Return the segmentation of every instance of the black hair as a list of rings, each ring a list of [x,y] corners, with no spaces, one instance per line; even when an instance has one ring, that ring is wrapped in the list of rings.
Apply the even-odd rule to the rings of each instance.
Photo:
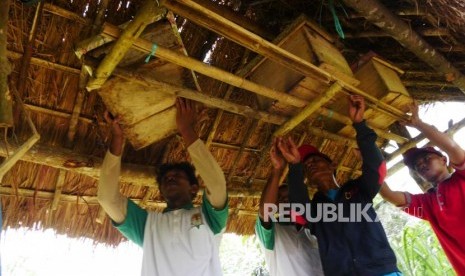
[[[195,174],[195,167],[188,162],[181,162],[177,163],[165,163],[161,165],[158,169],[156,173],[157,176],[156,179],[159,185],[166,174],[171,171],[176,170],[182,171],[187,175],[190,185],[199,185],[198,179],[197,178]]]

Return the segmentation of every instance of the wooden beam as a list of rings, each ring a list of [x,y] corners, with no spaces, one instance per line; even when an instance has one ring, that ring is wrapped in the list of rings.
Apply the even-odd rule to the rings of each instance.
[[[11,71],[11,66],[8,60],[7,55],[7,46],[8,24],[10,4],[11,4],[10,0],[5,0],[0,8],[0,128],[5,128],[6,133],[6,128],[13,127],[14,123],[13,116],[13,105],[12,98],[9,87],[8,82],[8,77]]]
[[[451,63],[435,49],[424,40],[420,35],[413,31],[409,25],[395,15],[388,9],[382,5],[383,4],[376,0],[343,0],[345,4],[352,8],[364,16],[369,21],[377,26],[397,40],[402,45],[416,55],[420,59],[445,76],[448,76],[448,79],[453,79],[452,83],[453,83],[465,93],[465,77],[457,68],[453,67]]]
[[[306,119],[322,106],[328,102],[337,94],[342,90],[342,86],[337,82],[333,84],[323,93],[310,102],[307,106],[294,117],[289,120],[285,123],[278,129],[274,132],[273,136],[281,136],[285,135]]]
[[[66,171],[60,169],[58,177],[56,181],[56,185],[53,200],[51,206],[51,210],[53,211],[57,210],[58,204],[59,204],[62,193],[63,185],[64,187],[65,181]]]
[[[93,90],[100,88],[111,74],[135,41],[140,35],[148,24],[154,21],[154,18],[158,19],[162,19],[166,13],[166,9],[158,7],[158,2],[155,0],[146,0],[136,15],[134,19],[127,27],[118,39],[118,41],[114,44],[110,53],[106,55],[100,64],[95,73],[89,81],[86,89]]]
[[[423,89],[416,89],[410,88],[409,91],[410,95],[415,99],[419,101],[426,102],[439,101],[458,101],[465,102],[465,95],[458,89],[442,89],[439,91],[436,89],[429,90]]]

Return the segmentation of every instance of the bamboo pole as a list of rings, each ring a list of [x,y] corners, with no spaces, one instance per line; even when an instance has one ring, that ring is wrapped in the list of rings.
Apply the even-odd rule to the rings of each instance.
[[[439,72],[448,77],[448,79],[453,78],[452,84],[453,83],[465,93],[465,77],[457,68],[453,67],[451,63],[415,32],[414,32],[410,26],[395,15],[379,2],[375,0],[343,0],[345,4],[357,11],[367,19],[397,40],[402,45],[413,53],[423,61]]]
[[[303,107],[306,105],[306,101],[291,95],[281,92],[272,89],[255,83],[223,70],[208,65],[197,60],[167,49],[158,45],[157,46],[154,56],[195,71],[223,82],[227,83],[236,87],[242,88],[260,95],[276,100],[280,101],[286,104],[298,107]],[[114,38],[119,37],[121,31],[118,27],[112,26],[109,24],[104,24],[103,33]],[[134,45],[139,50],[149,53],[152,51],[152,43],[142,39],[138,39]]]
[[[282,125],[279,129],[278,128],[272,136],[281,136],[285,135],[306,119],[311,115],[318,109],[332,99],[336,94],[342,90],[342,86],[336,82],[330,86],[324,93],[320,95],[311,102],[301,111],[295,116]]]
[[[79,88],[75,100],[71,118],[70,118],[68,130],[67,135],[67,147],[71,148],[74,141],[75,135],[76,133],[80,115],[84,101],[85,96],[87,92],[85,88],[87,81],[88,83],[89,75],[84,64],[81,67],[79,82]],[[109,0],[102,0],[100,4],[99,9],[91,29],[90,34],[94,35],[98,33],[101,27],[103,18],[108,5]]]
[[[327,82],[335,80],[332,75],[307,61],[290,53],[275,45],[265,40],[259,36],[245,29],[231,21],[193,1],[183,1],[161,0],[161,4],[177,14],[213,31],[245,47],[285,66],[300,73],[305,72],[305,75],[309,75],[316,76]],[[278,55],[282,57],[275,58]]]
[[[245,150],[246,146],[246,144],[249,140],[252,135],[255,131],[258,125],[258,120],[253,120],[251,124],[251,125],[248,126],[247,131],[242,142],[238,152],[237,152],[236,156],[233,161],[227,180],[227,183],[229,183],[234,175],[239,162]]]
[[[111,74],[135,41],[140,35],[149,23],[153,22],[152,18],[156,18],[160,19],[164,17],[166,9],[158,7],[156,0],[146,0],[131,23],[127,27],[113,46],[111,52],[107,54],[97,69],[94,76],[89,81],[86,89],[93,90],[100,88]]]
[[[228,38],[233,41],[282,65],[306,76],[311,76],[319,78],[326,82],[339,81],[343,88],[362,96],[376,104],[377,108],[382,108],[391,113],[390,115],[397,119],[402,118],[407,118],[404,112],[381,101],[341,79],[305,60],[292,54],[276,45],[263,39],[247,30],[198,4],[193,1],[187,0],[162,0],[161,4],[176,13]]]
[[[84,25],[90,25],[92,24],[92,20],[88,18],[85,18],[78,14],[62,8],[58,6],[49,3],[45,3],[43,9],[48,12],[59,16],[70,20],[76,23],[78,23]]]
[[[12,98],[8,85],[8,76],[11,71],[11,66],[8,60],[7,55],[7,45],[8,23],[10,4],[10,0],[6,0],[0,7],[0,128],[5,128],[13,127],[14,123],[13,117]]]
[[[409,149],[416,146],[419,142],[425,139],[427,139],[421,132],[417,137],[413,138],[410,142],[404,145],[394,152],[387,158],[387,162],[389,162],[393,160],[405,152]],[[465,128],[465,119],[462,119],[462,120],[456,123],[445,132],[446,133],[450,136],[452,136],[458,131],[463,128]],[[404,167],[403,161],[400,161],[400,162],[394,165],[389,169],[388,170],[388,176],[392,175]],[[433,146],[430,141],[427,145]]]
[[[33,52],[38,26],[39,26],[44,4],[44,2],[39,2],[39,4],[37,5],[33,21],[26,45],[24,53],[22,57],[21,65],[18,76],[17,85],[17,89],[20,93],[24,93],[30,63]]]
[[[56,63],[51,62],[43,59],[32,57],[30,61],[31,64],[39,66],[45,68],[73,74],[80,74],[80,69],[67,66]],[[8,57],[13,59],[17,59],[22,58],[23,54],[11,51],[8,51],[7,54]]]
[[[199,93],[194,90],[189,89],[169,84],[158,81],[149,76],[141,76],[140,74],[122,69],[116,69],[113,75],[135,82],[152,89],[157,93],[161,92],[183,97],[200,102],[208,106],[226,110],[229,112],[245,116],[251,118],[259,119],[272,124],[281,124],[285,122],[286,118],[278,115],[254,110],[250,107],[232,103],[219,98],[212,97],[205,94]]]
[[[51,209],[53,211],[57,210],[60,199],[62,194],[62,190],[65,183],[65,181],[66,171],[60,169],[58,177],[56,181],[56,185],[53,199],[50,210]]]
[[[21,110],[25,116],[28,124],[32,132],[32,136],[23,144],[15,150],[13,155],[9,156],[8,152],[5,152],[7,157],[0,166],[0,182],[1,182],[5,174],[19,161],[40,138],[40,136],[36,129],[36,128],[31,119],[28,112],[25,108],[21,98],[18,92],[13,89],[13,94],[18,105]],[[7,151],[5,145],[4,149]]]

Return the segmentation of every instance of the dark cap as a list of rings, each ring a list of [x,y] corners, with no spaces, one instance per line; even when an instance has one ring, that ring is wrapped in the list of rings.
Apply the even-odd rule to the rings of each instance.
[[[330,163],[332,163],[332,160],[326,155],[322,153],[315,147],[311,145],[303,145],[298,148],[301,158],[301,162],[304,162],[309,156],[313,155],[317,155],[323,158],[329,162]]]
[[[414,170],[415,160],[421,155],[431,153],[441,156],[445,156],[440,152],[433,147],[429,146],[428,147],[424,147],[420,148],[415,147],[411,148],[408,150],[403,154],[404,164],[409,167],[409,168]]]

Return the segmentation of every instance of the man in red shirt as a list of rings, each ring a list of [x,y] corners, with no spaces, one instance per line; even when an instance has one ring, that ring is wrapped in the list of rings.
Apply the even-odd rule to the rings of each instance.
[[[432,147],[412,148],[403,154],[405,164],[425,180],[433,184],[433,188],[424,194],[411,195],[411,193],[392,191],[385,183],[380,191],[381,196],[386,200],[399,207],[404,207],[404,211],[409,214],[428,221],[432,227],[447,256],[458,275],[465,275],[465,156],[465,152],[452,138],[420,120],[418,116],[418,106],[414,103],[411,120],[405,124],[416,128],[421,132],[435,145],[448,154],[450,164],[456,171],[452,173],[448,170],[447,157]]]

